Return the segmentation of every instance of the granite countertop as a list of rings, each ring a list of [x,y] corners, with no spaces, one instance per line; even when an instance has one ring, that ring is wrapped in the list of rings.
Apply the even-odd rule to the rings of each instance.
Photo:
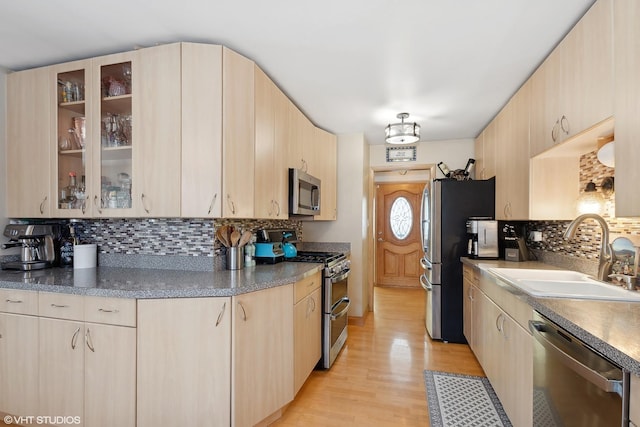
[[[273,265],[260,265],[239,270],[205,271],[158,269],[148,268],[134,268],[100,267],[93,269],[53,268],[27,272],[0,270],[0,288],[18,289],[97,296],[144,299],[155,298],[206,297],[232,296],[293,283],[317,272],[322,268],[322,264],[283,262]]]
[[[621,366],[636,375],[640,376],[640,342],[637,338],[640,330],[640,302],[625,302],[594,300],[586,300],[563,298],[542,298],[530,296],[513,286],[509,286],[509,291],[524,300],[536,310]],[[518,268],[559,269],[544,263],[531,261],[518,263],[499,260],[477,260],[462,258],[463,263],[478,267],[482,270],[499,267]]]

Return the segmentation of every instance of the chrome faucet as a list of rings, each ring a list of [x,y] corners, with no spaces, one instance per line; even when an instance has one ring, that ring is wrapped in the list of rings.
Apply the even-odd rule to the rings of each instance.
[[[598,275],[597,279],[603,281],[607,281],[608,277],[611,272],[613,256],[613,249],[609,241],[609,230],[608,225],[602,217],[596,214],[589,213],[578,216],[570,223],[564,234],[564,239],[570,239],[574,238],[578,227],[581,223],[588,219],[593,219],[602,227],[602,240],[599,257]]]

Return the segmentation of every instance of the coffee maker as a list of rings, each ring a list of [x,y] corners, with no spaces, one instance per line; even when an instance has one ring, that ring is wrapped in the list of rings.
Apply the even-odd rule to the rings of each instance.
[[[47,268],[52,266],[56,259],[54,243],[54,225],[48,224],[9,224],[5,226],[4,234],[10,241],[2,245],[2,249],[7,249],[13,247],[21,247],[20,260],[16,261],[5,262],[0,265],[2,269],[7,269],[27,271]]]
[[[468,244],[467,253],[470,258],[481,259],[498,259],[499,255],[498,238],[498,221],[494,220],[490,217],[471,217],[466,221],[466,226],[468,237]]]

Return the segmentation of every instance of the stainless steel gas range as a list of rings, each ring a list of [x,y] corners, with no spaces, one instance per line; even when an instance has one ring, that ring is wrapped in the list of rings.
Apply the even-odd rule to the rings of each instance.
[[[322,356],[317,368],[329,369],[346,342],[347,336],[347,315],[350,304],[348,293],[348,278],[350,271],[350,262],[343,253],[331,252],[321,252],[299,251],[296,257],[286,260],[296,262],[311,262],[324,264],[323,273],[322,305],[323,309],[322,332]]]

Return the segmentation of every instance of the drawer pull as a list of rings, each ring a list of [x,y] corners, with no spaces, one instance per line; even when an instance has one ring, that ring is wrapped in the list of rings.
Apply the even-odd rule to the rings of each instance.
[[[117,309],[107,309],[99,308],[98,310],[99,312],[108,313],[117,313],[120,311]]]
[[[58,308],[67,308],[70,306],[66,305],[60,305],[52,303],[51,306],[51,307]]]
[[[21,300],[16,300],[6,299],[7,304],[8,303],[11,303],[16,304],[23,303],[23,301]]]

